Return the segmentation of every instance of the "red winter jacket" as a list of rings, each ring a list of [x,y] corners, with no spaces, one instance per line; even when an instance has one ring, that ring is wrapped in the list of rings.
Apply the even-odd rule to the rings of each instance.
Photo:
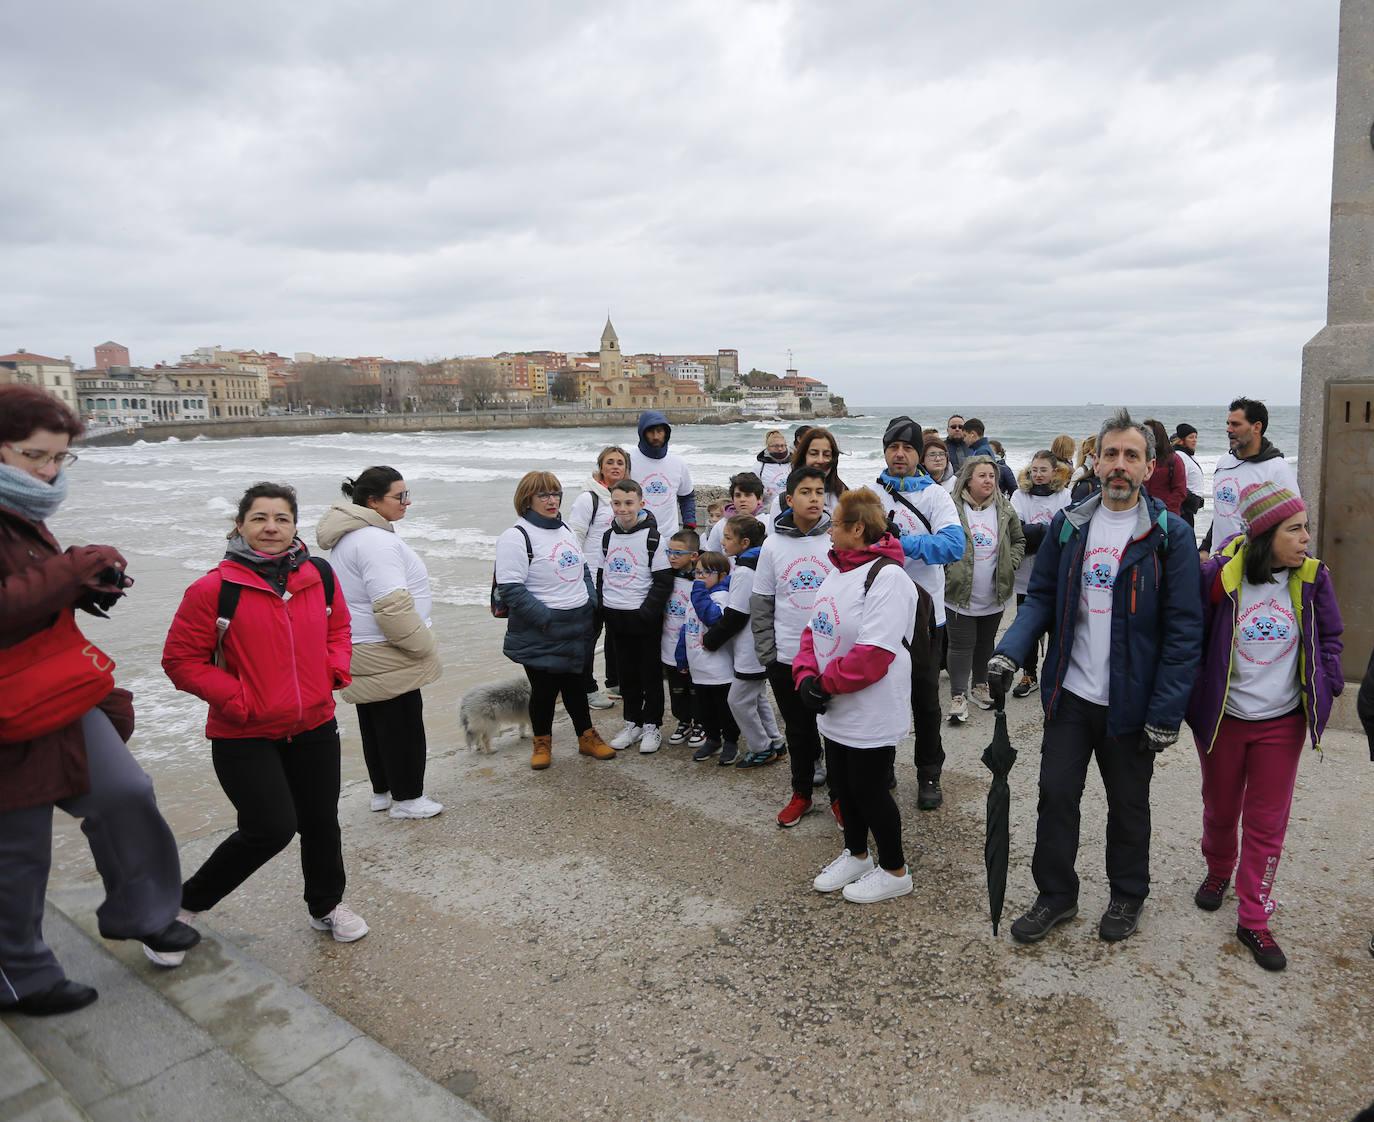
[[[188,588],[174,618],[164,647],[162,666],[174,685],[209,702],[206,738],[287,738],[323,724],[335,714],[334,691],[350,684],[350,617],[344,597],[337,594],[327,615],[323,582],[314,564],[303,564],[288,577],[285,599],[277,594],[259,574],[228,558]],[[225,579],[243,586],[224,644],[225,667],[213,666],[220,586]]]
[[[1181,515],[1181,507],[1188,494],[1186,468],[1179,458],[1181,453],[1170,450],[1167,455],[1157,458],[1153,474],[1145,483],[1145,490],[1162,502],[1171,514]]]

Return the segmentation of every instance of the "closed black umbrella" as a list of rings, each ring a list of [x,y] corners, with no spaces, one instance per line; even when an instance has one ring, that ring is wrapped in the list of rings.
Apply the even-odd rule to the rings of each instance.
[[[1007,778],[1017,758],[1017,752],[1010,743],[1004,708],[1005,695],[999,691],[994,695],[996,707],[994,735],[980,758],[992,774],[986,809],[986,832],[984,852],[987,875],[990,914],[995,936],[998,932],[1004,902],[1009,861],[1010,837],[1009,819],[1010,793]]]

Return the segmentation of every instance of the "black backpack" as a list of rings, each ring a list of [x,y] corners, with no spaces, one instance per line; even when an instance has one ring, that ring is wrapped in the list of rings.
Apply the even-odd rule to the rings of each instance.
[[[241,595],[242,585],[222,579],[218,597],[216,626],[216,645],[212,660],[215,666],[224,666],[223,645],[224,637],[231,623]],[[336,589],[336,579],[331,566],[324,559],[311,556],[306,559],[319,571],[325,594],[327,615],[332,614],[332,606]]]

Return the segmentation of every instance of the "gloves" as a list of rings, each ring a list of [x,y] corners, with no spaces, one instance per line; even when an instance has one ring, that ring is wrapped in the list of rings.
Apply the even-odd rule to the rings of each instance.
[[[824,713],[827,709],[830,696],[821,689],[816,677],[812,676],[803,679],[798,685],[797,691],[804,706],[817,713]]]
[[[994,701],[999,703],[1004,700],[1007,693],[1012,687],[1015,675],[1016,666],[1006,655],[996,654],[987,663],[988,686],[990,695]]]
[[[1140,743],[1141,749],[1156,752],[1160,752],[1172,745],[1178,740],[1179,729],[1169,729],[1147,724],[1144,728]]]

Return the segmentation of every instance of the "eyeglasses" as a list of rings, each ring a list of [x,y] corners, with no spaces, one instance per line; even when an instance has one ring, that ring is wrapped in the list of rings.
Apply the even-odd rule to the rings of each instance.
[[[716,570],[709,570],[698,568],[694,570],[693,576],[702,579],[709,575],[723,576],[723,574]]]
[[[669,548],[665,551],[668,556],[673,557],[682,557],[691,556],[695,551]]]
[[[7,442],[3,445],[22,455],[30,463],[40,468],[50,463],[55,463],[61,468],[74,464],[80,458],[74,453],[67,451],[51,454],[35,449],[23,449]]]
[[[411,493],[408,489],[392,495],[385,496],[389,499],[401,502],[409,501]]]
[[[539,501],[546,501],[553,499],[561,501],[564,492],[560,491],[542,491],[534,493],[534,498]]]

